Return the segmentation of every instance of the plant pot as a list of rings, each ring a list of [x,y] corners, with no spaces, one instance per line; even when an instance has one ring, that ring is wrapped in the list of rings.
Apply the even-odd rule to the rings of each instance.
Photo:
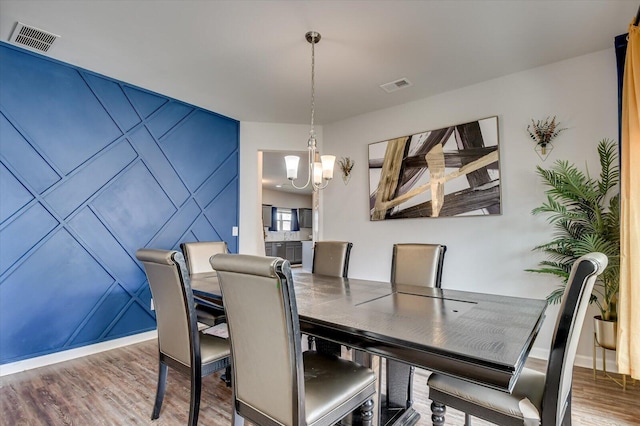
[[[601,319],[603,318],[599,315],[594,317],[594,328],[596,339],[598,345],[606,349],[615,350],[617,346],[616,344],[617,340],[617,321],[606,321]]]

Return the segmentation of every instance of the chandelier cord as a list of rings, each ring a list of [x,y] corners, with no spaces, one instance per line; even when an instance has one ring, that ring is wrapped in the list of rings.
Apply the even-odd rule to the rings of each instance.
[[[315,136],[314,125],[315,103],[315,49],[316,37],[313,33],[311,43],[312,50],[311,71],[311,127],[310,132],[311,136]]]

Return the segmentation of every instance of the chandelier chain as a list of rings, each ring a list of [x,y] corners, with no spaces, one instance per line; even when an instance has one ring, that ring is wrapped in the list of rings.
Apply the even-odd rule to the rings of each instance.
[[[294,183],[297,178],[297,165],[300,157],[295,156],[286,156],[285,158],[287,169],[287,177],[290,181],[292,186],[297,189],[303,189],[310,185],[315,192],[325,188],[333,177],[333,172],[335,156],[331,155],[327,155],[319,156],[317,149],[314,125],[315,123],[315,44],[320,41],[321,35],[314,31],[310,31],[305,34],[306,39],[311,45],[311,123],[308,142],[308,169],[307,182],[301,188]]]

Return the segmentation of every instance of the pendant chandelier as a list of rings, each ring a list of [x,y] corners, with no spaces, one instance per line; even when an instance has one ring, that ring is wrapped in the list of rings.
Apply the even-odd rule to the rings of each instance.
[[[333,177],[333,172],[335,160],[335,156],[331,155],[320,155],[317,149],[314,125],[315,103],[315,45],[321,40],[321,35],[314,31],[306,32],[305,38],[311,45],[311,125],[308,142],[308,175],[307,182],[302,186],[297,186],[293,181],[297,179],[298,167],[300,157],[296,156],[285,156],[285,161],[287,172],[287,179],[291,181],[292,186],[297,189],[303,189],[311,185],[314,192],[318,191],[325,188]]]

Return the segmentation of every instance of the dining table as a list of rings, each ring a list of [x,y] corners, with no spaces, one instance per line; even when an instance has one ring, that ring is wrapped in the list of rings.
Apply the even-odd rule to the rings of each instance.
[[[375,367],[376,374],[380,375],[380,358],[394,359],[408,365],[448,375],[507,392],[513,389],[544,320],[547,304],[545,300],[464,291],[447,288],[437,288],[393,284],[389,282],[352,278],[332,277],[309,273],[294,267],[292,275],[301,332],[308,335],[338,343],[353,349],[357,361]],[[379,390],[375,424],[388,425],[412,425],[419,419],[420,414],[413,409],[411,401],[411,379],[386,376],[386,387]],[[191,277],[191,285],[196,302],[222,308],[224,303],[215,273]]]

